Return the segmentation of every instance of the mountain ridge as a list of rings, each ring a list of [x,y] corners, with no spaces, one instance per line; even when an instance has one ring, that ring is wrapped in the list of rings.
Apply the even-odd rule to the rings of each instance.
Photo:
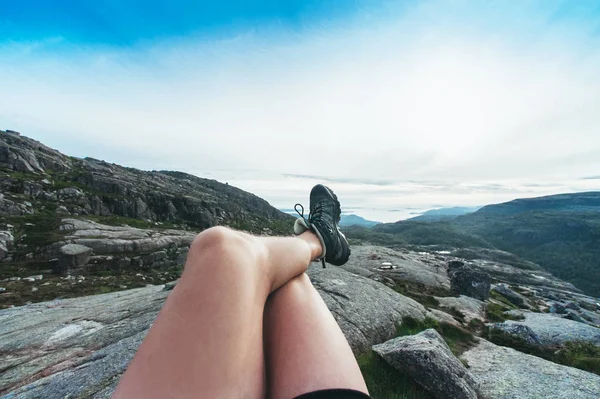
[[[437,245],[449,248],[488,247],[510,252],[526,260],[539,264],[555,276],[568,281],[590,294],[600,296],[600,192],[588,192],[563,194],[515,200],[504,203],[485,206],[479,210],[450,220],[430,221],[401,221],[379,225],[373,228],[375,232],[394,234],[412,245]]]
[[[113,215],[156,222],[183,224],[193,228],[202,229],[219,224],[259,226],[263,220],[290,220],[287,215],[279,211],[262,198],[225,183],[175,171],[147,171],[126,167],[92,158],[77,158],[68,156],[37,141],[13,131],[0,131],[0,189],[6,196],[0,203],[0,216],[32,214],[36,204],[21,206],[24,202],[22,196],[34,199],[41,207],[51,203],[63,206],[71,213],[104,217]]]
[[[417,216],[408,219],[406,220],[419,221],[439,221],[445,219],[452,219],[462,215],[474,212],[482,208],[477,206],[471,207],[466,207],[457,206],[453,207],[432,209],[425,212]]]

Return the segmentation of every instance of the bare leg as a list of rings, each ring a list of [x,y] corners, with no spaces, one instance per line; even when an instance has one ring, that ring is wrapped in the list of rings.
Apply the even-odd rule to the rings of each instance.
[[[317,390],[339,388],[352,389],[368,393],[367,388],[355,358],[347,341],[332,315],[305,273],[292,280],[272,294],[266,304],[264,324],[266,366],[268,379],[268,397],[275,399],[286,399]]]
[[[117,388],[114,398],[263,398],[265,394],[265,383],[263,341],[263,317],[265,301],[270,293],[306,270],[311,260],[319,256],[322,250],[319,240],[309,231],[298,237],[278,238],[256,237],[217,226],[201,233],[192,244],[184,272],[180,281],[169,297]]]

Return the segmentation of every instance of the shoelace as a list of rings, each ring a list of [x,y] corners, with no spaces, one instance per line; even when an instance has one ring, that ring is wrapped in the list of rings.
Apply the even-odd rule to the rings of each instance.
[[[310,220],[315,215],[309,215],[309,216],[308,220],[304,215],[304,208],[302,204],[297,203],[294,207],[294,209],[297,213],[305,222],[308,227],[311,228],[312,224],[311,224]],[[315,207],[315,214],[319,216],[320,212],[316,212],[322,208],[322,204],[317,204]],[[326,258],[322,257],[321,260],[323,268],[326,268],[325,259]]]
[[[307,226],[310,226],[310,222],[309,221],[304,215],[304,208],[302,204],[298,203],[294,206],[294,209],[301,218],[305,221]],[[298,208],[299,206],[300,210],[299,212]]]

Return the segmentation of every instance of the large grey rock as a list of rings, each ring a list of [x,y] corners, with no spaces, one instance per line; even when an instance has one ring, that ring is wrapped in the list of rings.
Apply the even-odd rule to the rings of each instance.
[[[586,320],[587,323],[597,327],[600,327],[600,315],[598,312],[594,312],[587,310],[581,309],[580,314],[584,320]]]
[[[491,289],[496,292],[518,307],[528,307],[528,300],[523,295],[519,294],[506,286],[505,284],[498,284]]]
[[[534,356],[524,354],[513,349],[494,345],[486,340],[480,340],[480,343],[459,357],[468,364],[470,373],[478,383],[483,396],[488,399],[598,399],[600,391],[600,376],[588,372],[554,363]]]
[[[109,397],[170,291],[163,291],[163,285],[142,288],[107,294],[40,303],[0,311],[0,364],[6,369],[0,376],[0,394],[13,394],[12,398],[40,398],[89,397]],[[421,305],[372,280],[351,274],[336,268],[322,269],[316,265],[309,272],[313,282],[338,321],[352,348],[363,351],[394,336],[397,326],[407,315],[422,320],[427,312]]]
[[[395,336],[397,327],[405,317],[411,317],[422,321],[428,314],[425,308],[417,302],[398,293],[384,285],[364,277],[352,274],[338,268],[332,267],[324,269],[317,267],[310,267],[308,273],[310,279],[319,292],[340,326],[355,353],[359,353],[369,350],[373,344],[383,342]]]
[[[138,253],[145,254],[160,251],[168,248],[189,247],[196,235],[192,232],[177,230],[158,230],[141,229],[125,226],[109,226],[87,220],[65,219],[59,229],[68,233],[64,238],[72,242],[92,248],[96,254],[125,254]]]
[[[595,327],[575,321],[566,319],[559,316],[545,313],[536,313],[528,311],[509,311],[510,314],[519,314],[524,316],[525,320],[507,320],[504,324],[513,324],[527,326],[538,337],[541,344],[545,346],[549,346],[560,345],[570,341],[582,341],[589,342],[600,347],[600,328]]]
[[[464,295],[484,301],[488,299],[491,285],[491,279],[488,273],[477,270],[465,265],[449,272],[452,289],[459,294]]]
[[[446,272],[444,262],[435,258],[432,254],[420,253],[405,250],[401,251],[374,245],[361,245],[352,247],[352,255],[347,263],[342,268],[356,274],[367,276],[375,274],[378,276],[386,277],[396,281],[418,283],[429,287],[446,290],[450,290],[450,281]],[[392,268],[388,269],[382,268],[382,263],[390,263]]]
[[[87,264],[93,252],[93,249],[83,245],[73,244],[68,244],[60,247],[59,251],[58,266],[60,272],[67,274],[72,270],[80,268]]]
[[[557,303],[552,304],[549,310],[550,312],[551,313],[564,314],[566,313],[566,309],[565,306],[560,303],[557,302]]]
[[[0,216],[17,216],[28,215],[33,214],[33,210],[31,206],[28,206],[23,203],[19,203],[10,199],[6,196],[0,192]]]
[[[515,336],[532,345],[543,345],[539,338],[531,328],[527,326],[522,324],[510,323],[494,323],[490,325],[490,329],[498,330],[511,335]]]
[[[9,254],[13,247],[14,243],[14,239],[13,235],[11,231],[0,231],[0,260],[2,260],[6,258]]]
[[[485,317],[486,307],[485,302],[479,300],[474,298],[463,295],[459,297],[435,297],[441,307],[445,309],[454,309],[460,312],[464,317],[466,323],[467,323],[474,319],[485,320],[486,316]]]
[[[440,399],[452,398],[457,399],[478,399],[477,383],[464,366],[453,354],[444,340],[435,329],[429,329],[415,335],[399,337],[378,345],[373,346],[373,350],[388,363],[401,372],[407,374],[426,389]]]

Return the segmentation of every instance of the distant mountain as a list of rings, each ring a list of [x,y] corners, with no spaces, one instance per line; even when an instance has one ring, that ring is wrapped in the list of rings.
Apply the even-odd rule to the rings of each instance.
[[[455,218],[459,216],[474,212],[482,208],[478,206],[476,207],[455,207],[435,209],[430,210],[425,212],[418,216],[409,219],[407,220],[420,221],[436,221],[447,220]]]
[[[590,294],[600,297],[600,192],[582,192],[584,193],[563,194],[527,199],[521,199],[499,204],[485,206],[477,211],[450,219],[441,219],[437,221],[410,220],[378,225],[373,229],[375,233],[386,233],[394,235],[394,240],[415,245],[434,245],[457,248],[480,247],[495,248],[513,253],[526,260],[537,263],[557,277],[568,281]]]
[[[347,215],[342,214],[341,219],[339,223],[340,226],[361,226],[365,227],[370,228],[381,223],[381,222],[367,220],[357,215],[351,214],[345,214]]]
[[[357,215],[353,214],[342,214],[340,219],[339,225],[343,227],[355,226],[359,226],[363,227],[370,228],[379,224],[382,222],[373,221],[365,219]],[[279,211],[286,213],[295,217],[298,217],[298,215],[294,209],[286,208],[280,208]]]
[[[583,192],[577,193],[552,195],[534,198],[518,199],[508,202],[486,206],[480,209],[478,213],[485,214],[501,214],[505,215],[523,213],[521,212],[540,211],[575,212],[600,212],[600,192]]]

